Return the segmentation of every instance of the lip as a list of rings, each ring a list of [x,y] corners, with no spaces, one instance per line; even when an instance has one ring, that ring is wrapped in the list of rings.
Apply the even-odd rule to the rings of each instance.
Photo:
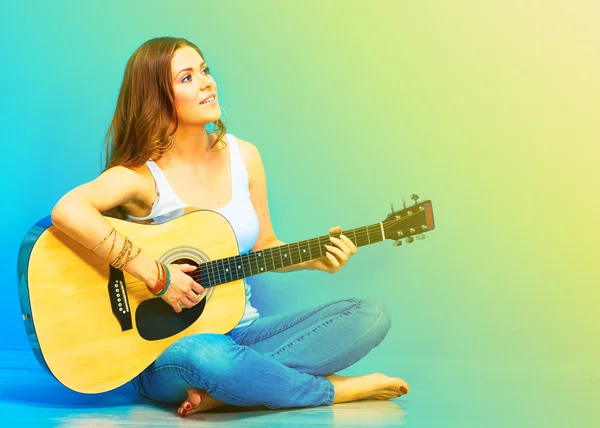
[[[198,103],[201,104],[210,98],[214,96],[215,98],[215,102],[216,100],[216,93],[212,93],[210,94],[205,98]]]

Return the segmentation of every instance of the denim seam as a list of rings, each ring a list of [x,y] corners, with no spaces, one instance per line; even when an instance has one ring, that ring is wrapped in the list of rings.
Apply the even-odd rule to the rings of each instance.
[[[365,331],[362,335],[354,340],[351,345],[352,345],[362,338],[366,336],[379,322],[382,318],[384,314],[384,311],[381,311],[381,313],[378,319],[373,323],[369,329]],[[338,353],[332,356],[326,360],[319,363],[323,364],[327,364],[328,363],[341,354],[341,352],[338,352]]]
[[[351,345],[355,343],[359,340],[367,335],[378,323],[382,319],[384,312],[382,311],[378,319],[373,323],[369,329],[365,331],[362,335],[354,340]],[[279,348],[269,355],[273,356],[280,352],[284,350],[290,345],[306,335],[310,333],[308,332],[300,336],[295,339],[284,346]],[[344,314],[345,311],[341,313],[329,318],[323,323],[314,328],[319,328],[323,326],[328,321],[334,320]],[[325,360],[320,362],[323,366],[339,356],[341,353],[341,351],[336,354]],[[354,309],[359,305],[355,305],[347,311]]]
[[[287,325],[283,328],[269,335],[262,336],[258,338],[251,342],[244,343],[244,346],[246,346],[254,344],[277,335],[289,329],[319,312],[320,311],[332,305],[342,302],[349,302],[353,301],[354,305],[350,308],[345,310],[353,309],[360,303],[355,299],[346,299],[344,300],[339,300],[322,306],[307,314],[303,317],[299,319],[295,322]]]
[[[256,403],[245,400],[237,397],[217,387],[216,385],[201,378],[199,376],[189,369],[180,365],[172,364],[167,364],[156,368],[155,372],[171,369],[179,370],[184,372],[195,379],[201,384],[197,385],[191,385],[191,386],[199,389],[203,389],[208,391],[209,389],[216,390],[225,395],[237,401],[248,405],[249,406],[256,405]],[[202,384],[209,386],[211,388],[205,388]]]
[[[280,406],[275,404],[264,402],[259,403],[255,402],[251,402],[243,399],[241,399],[221,389],[215,387],[214,389],[218,391],[222,394],[232,399],[242,403],[248,406],[257,406],[255,405],[265,406],[271,408],[278,408],[282,406]],[[238,406],[240,405],[238,404],[234,404]]]
[[[311,331],[313,331],[342,316],[346,316],[348,311],[356,308],[359,305],[357,301],[353,306],[337,314],[327,318],[323,320],[323,322],[312,328]],[[284,350],[294,343],[295,343],[306,336],[311,332],[306,332],[299,336],[298,336],[284,345],[281,346],[275,349],[269,356],[275,356],[280,352]]]
[[[329,386],[327,394],[327,399],[323,404],[327,405],[331,405],[332,404],[335,397],[335,389],[332,382],[328,379],[325,377],[323,377],[324,380],[329,383]]]

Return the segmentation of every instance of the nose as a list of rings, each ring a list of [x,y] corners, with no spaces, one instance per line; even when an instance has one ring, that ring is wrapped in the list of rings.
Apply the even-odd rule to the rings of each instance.
[[[198,81],[200,82],[199,86],[201,90],[203,90],[212,86],[214,86],[214,81],[211,75],[209,74],[201,74],[201,72],[198,76]]]

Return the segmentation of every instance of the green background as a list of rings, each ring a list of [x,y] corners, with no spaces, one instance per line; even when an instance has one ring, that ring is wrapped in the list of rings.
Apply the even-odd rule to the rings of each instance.
[[[311,272],[269,274],[252,280],[255,303],[264,314],[293,310],[348,296],[368,296],[386,301],[394,322],[387,339],[346,374],[380,372],[405,378],[413,389],[401,404],[404,422],[417,426],[594,426],[600,390],[598,223],[594,223],[600,212],[598,160],[600,89],[600,5],[593,1],[461,1],[335,1],[107,2],[3,2],[0,8],[1,72],[2,197],[3,348],[27,349],[18,303],[15,268],[18,246],[30,226],[49,213],[59,197],[73,187],[94,178],[100,171],[103,137],[111,119],[126,60],[146,39],[167,35],[187,38],[201,47],[219,87],[221,104],[228,113],[228,131],[257,145],[265,164],[274,226],[279,238],[289,242],[325,234],[332,225],[353,228],[384,220],[392,201],[397,209],[414,192],[433,202],[437,228],[422,241],[396,248],[389,242],[362,248],[343,271],[335,275]]]

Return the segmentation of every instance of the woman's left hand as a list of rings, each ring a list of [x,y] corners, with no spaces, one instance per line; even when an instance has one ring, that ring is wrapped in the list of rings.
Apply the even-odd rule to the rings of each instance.
[[[305,268],[311,270],[322,270],[334,274],[344,267],[350,257],[357,252],[357,248],[353,242],[347,237],[341,234],[339,239],[331,235],[330,240],[333,245],[326,245],[327,250],[328,250],[325,256],[306,262],[305,263]],[[342,228],[338,226],[330,229],[329,235],[340,233]]]

